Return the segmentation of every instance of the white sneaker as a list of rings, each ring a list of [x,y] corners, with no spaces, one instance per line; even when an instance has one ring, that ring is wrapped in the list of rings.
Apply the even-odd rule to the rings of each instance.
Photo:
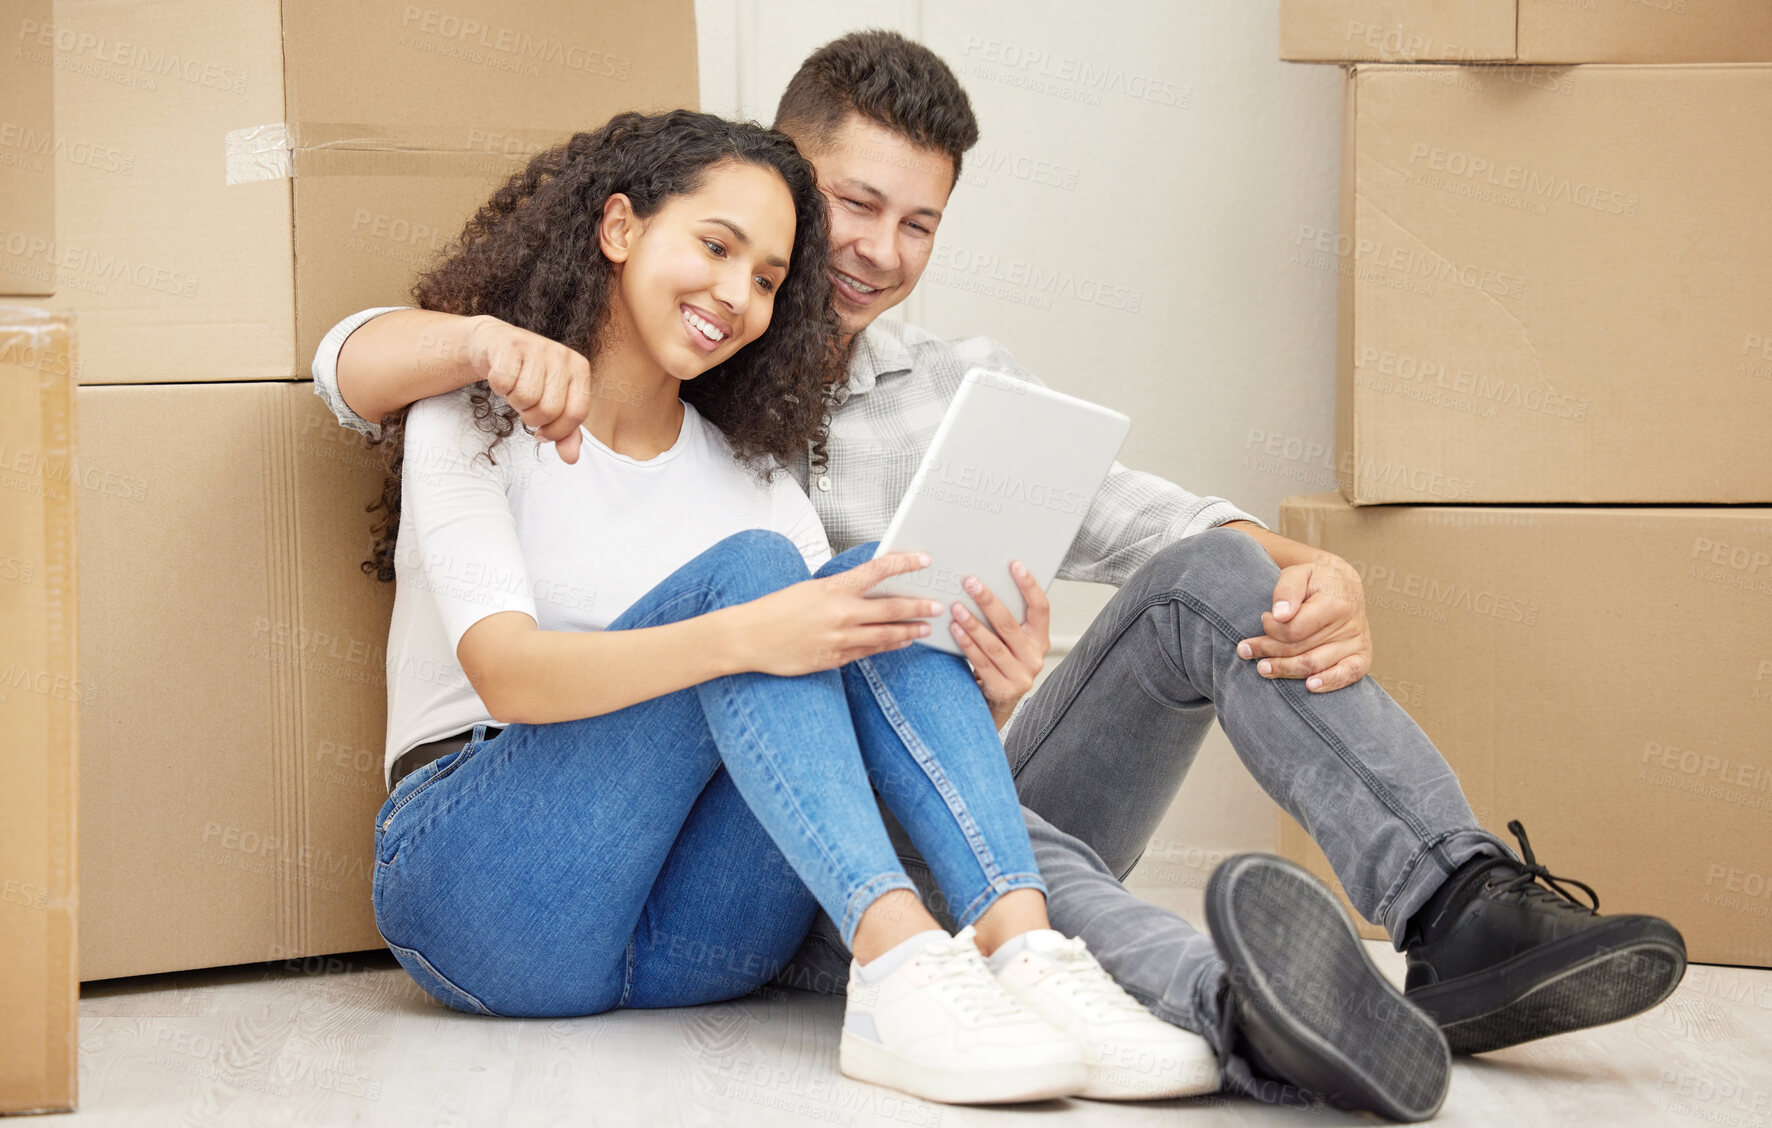
[[[997,974],[998,981],[1027,1007],[1077,1040],[1083,1050],[1088,1082],[1078,1096],[1103,1100],[1143,1100],[1198,1095],[1217,1091],[1219,1084],[1218,1060],[1205,1038],[1157,1018],[1118,985],[1100,966],[1080,938],[1066,938],[1053,929],[1026,932],[1024,945]]]
[[[851,1078],[894,1088],[931,1101],[966,1104],[1047,1100],[1079,1093],[1085,1085],[1085,1068],[1076,1042],[1021,1005],[995,979],[977,951],[970,926],[955,937],[932,939],[878,982],[867,983],[852,960],[839,1058],[841,1073]]]

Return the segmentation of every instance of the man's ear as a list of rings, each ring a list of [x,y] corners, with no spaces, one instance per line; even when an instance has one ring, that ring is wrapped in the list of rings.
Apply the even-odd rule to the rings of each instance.
[[[622,193],[614,193],[606,200],[598,230],[599,244],[602,253],[610,262],[623,263],[629,257],[634,243],[644,226],[635,214],[630,198]]]

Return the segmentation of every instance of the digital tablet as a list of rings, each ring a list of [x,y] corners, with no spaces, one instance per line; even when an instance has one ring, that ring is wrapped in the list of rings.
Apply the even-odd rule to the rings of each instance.
[[[957,600],[979,615],[978,604],[960,587],[963,576],[974,575],[1022,622],[1027,607],[1008,565],[1019,558],[1043,591],[1050,586],[1131,426],[1125,414],[997,372],[976,368],[968,370],[875,554],[917,550],[929,554],[930,566],[888,578],[871,589],[870,596],[913,596],[941,601],[945,611],[931,623],[931,633],[915,641],[958,655],[963,653],[950,633],[951,605]]]

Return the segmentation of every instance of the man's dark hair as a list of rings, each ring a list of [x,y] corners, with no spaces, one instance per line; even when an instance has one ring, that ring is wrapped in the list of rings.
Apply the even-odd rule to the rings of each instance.
[[[952,160],[955,183],[959,177],[963,154],[976,144],[980,132],[967,95],[949,66],[929,49],[894,32],[876,29],[850,33],[812,52],[791,79],[778,104],[774,127],[795,137],[812,154],[826,143],[852,112],[900,134],[917,145],[946,154]]]

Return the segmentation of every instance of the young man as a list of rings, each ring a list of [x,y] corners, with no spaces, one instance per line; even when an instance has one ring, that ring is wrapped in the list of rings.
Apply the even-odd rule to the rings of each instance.
[[[1410,717],[1367,677],[1372,649],[1358,577],[1343,560],[1274,534],[1237,507],[1115,463],[1058,575],[1121,588],[1051,678],[1029,695],[1048,647],[1045,597],[1027,583],[1028,621],[1020,623],[986,590],[961,642],[1001,726],[1058,931],[1083,938],[1104,967],[1159,1018],[1205,1036],[1219,1056],[1224,1089],[1287,1103],[1327,1102],[1409,1120],[1431,1117],[1445,1097],[1451,1051],[1473,1053],[1627,1017],[1665,999],[1684,973],[1684,945],[1673,927],[1651,917],[1604,917],[1574,901],[1536,860],[1516,823],[1524,862],[1477,823],[1449,767]],[[848,35],[811,54],[782,95],[776,121],[814,162],[830,204],[834,293],[851,350],[822,472],[806,457],[791,468],[821,515],[834,552],[881,536],[966,369],[977,364],[1033,380],[1002,347],[983,337],[945,342],[880,316],[915,289],[977,126],[964,90],[936,55],[898,35],[878,31]],[[571,461],[594,397],[620,393],[592,387],[585,357],[506,323],[410,310],[369,310],[336,325],[314,359],[315,384],[345,424],[374,435],[373,418],[484,378]],[[1314,835],[1360,913],[1384,925],[1409,960],[1407,999],[1383,981],[1330,892],[1288,862],[1256,854],[1229,860],[1212,877],[1206,897],[1211,939],[1121,886],[1171,802],[1215,713],[1253,777]],[[841,992],[849,957],[823,918],[779,982]],[[934,885],[888,815],[908,865],[927,895]],[[1126,1073],[1147,1067],[1131,1052]]]

